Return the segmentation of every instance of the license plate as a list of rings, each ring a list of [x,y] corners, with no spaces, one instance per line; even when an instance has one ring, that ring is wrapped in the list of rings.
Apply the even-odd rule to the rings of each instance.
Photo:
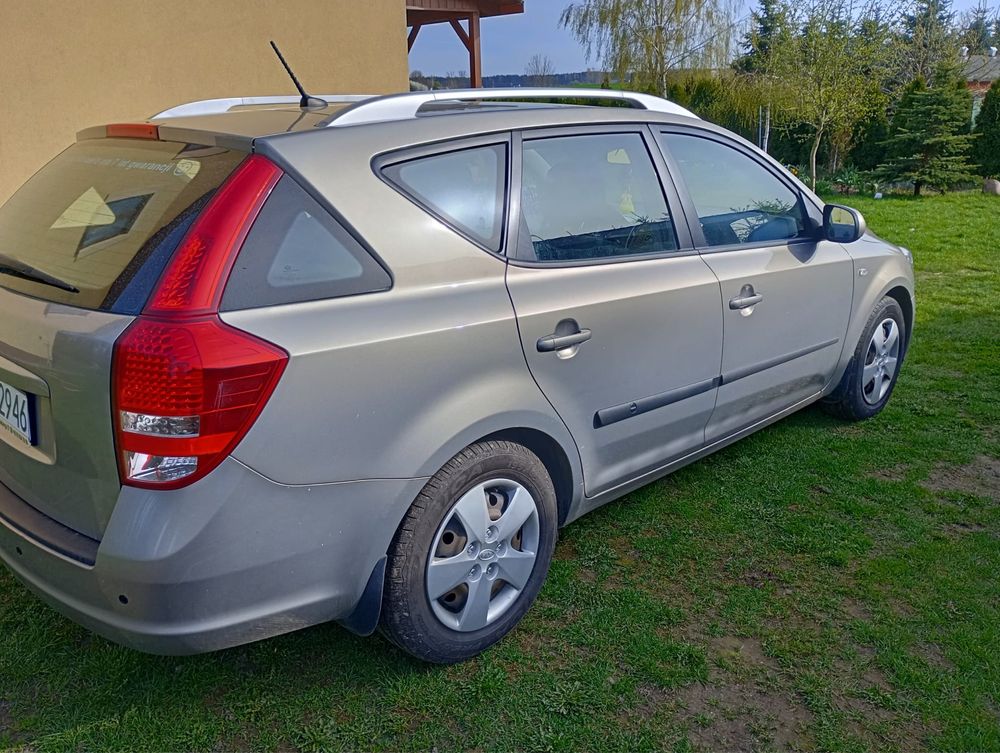
[[[29,399],[27,394],[0,381],[0,430],[5,432],[30,445],[34,444]]]

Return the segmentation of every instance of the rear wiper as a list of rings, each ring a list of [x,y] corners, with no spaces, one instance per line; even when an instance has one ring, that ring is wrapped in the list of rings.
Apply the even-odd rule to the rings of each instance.
[[[16,259],[0,254],[0,273],[51,286],[72,293],[80,293],[79,289],[68,283]]]

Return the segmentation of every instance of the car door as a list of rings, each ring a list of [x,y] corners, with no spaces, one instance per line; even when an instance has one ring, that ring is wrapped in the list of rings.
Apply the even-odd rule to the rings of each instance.
[[[587,496],[593,496],[703,446],[706,422],[713,411],[722,344],[722,318],[718,284],[713,273],[694,250],[686,224],[674,222],[675,190],[669,181],[661,185],[662,160],[647,128],[637,127],[562,129],[515,134],[514,195],[511,208],[512,236],[517,238],[507,273],[507,284],[517,318],[524,354],[532,375],[575,438],[581,457]]]
[[[817,232],[818,212],[793,184],[751,150],[726,137],[698,129],[660,129],[659,139],[681,192],[692,226],[692,233],[705,261],[719,279],[724,325],[724,345],[717,404],[706,431],[706,441],[710,443],[743,429],[818,394],[830,379],[843,349],[853,296],[853,262],[842,245],[821,239]]]

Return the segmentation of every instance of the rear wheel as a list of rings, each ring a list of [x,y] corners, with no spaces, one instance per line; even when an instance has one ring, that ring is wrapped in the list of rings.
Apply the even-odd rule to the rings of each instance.
[[[884,297],[873,310],[842,380],[836,391],[823,403],[828,412],[842,419],[856,421],[872,417],[881,411],[887,403],[895,386],[904,353],[905,337],[905,320],[898,302],[890,297]]]
[[[418,658],[437,663],[453,663],[473,657],[501,639],[517,623],[532,604],[546,576],[556,541],[558,523],[556,497],[550,477],[541,461],[523,446],[503,440],[474,444],[452,459],[429,481],[405,517],[391,546],[380,630],[392,641]]]

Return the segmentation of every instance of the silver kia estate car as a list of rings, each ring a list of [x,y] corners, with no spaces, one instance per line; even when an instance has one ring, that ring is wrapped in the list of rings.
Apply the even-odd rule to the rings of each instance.
[[[0,555],[12,572],[54,608],[103,636],[147,652],[181,654],[218,649],[333,620],[362,635],[376,631],[424,661],[447,663],[472,657],[500,639],[525,615],[543,584],[561,525],[818,400],[849,421],[874,416],[889,400],[914,327],[914,279],[909,252],[872,236],[856,210],[825,204],[760,149],[669,102],[640,94],[573,90],[476,90],[314,100],[305,108],[282,96],[184,104],[144,122],[88,128],[0,209]]]

